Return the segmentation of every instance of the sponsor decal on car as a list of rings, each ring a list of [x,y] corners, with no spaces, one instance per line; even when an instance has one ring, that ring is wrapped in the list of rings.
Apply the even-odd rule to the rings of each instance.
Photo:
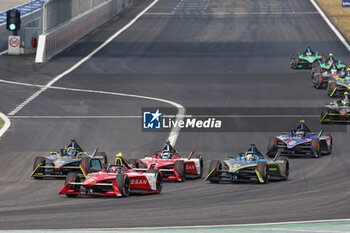
[[[130,184],[135,184],[136,185],[141,184],[146,185],[147,184],[147,180],[141,179],[131,179],[130,182]]]

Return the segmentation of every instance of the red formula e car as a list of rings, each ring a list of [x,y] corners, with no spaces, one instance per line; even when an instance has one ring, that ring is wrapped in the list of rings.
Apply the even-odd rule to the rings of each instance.
[[[101,171],[87,174],[85,180],[81,174],[74,172],[69,173],[66,178],[64,187],[60,190],[59,194],[65,194],[69,197],[77,197],[82,195],[99,196],[106,196],[127,197],[130,193],[147,194],[158,194],[161,192],[163,183],[161,173],[156,169],[149,169],[144,172],[139,172],[132,169],[125,159],[121,157],[116,159],[116,164],[110,164],[104,169],[99,163]]]
[[[151,156],[147,156],[142,159],[131,159],[130,163],[132,167],[139,171],[143,171],[152,168],[157,169],[162,173],[163,180],[172,181],[184,181],[188,178],[201,178],[203,173],[203,159],[201,155],[195,155],[193,150],[187,158],[182,158],[172,145],[168,141],[162,149]]]

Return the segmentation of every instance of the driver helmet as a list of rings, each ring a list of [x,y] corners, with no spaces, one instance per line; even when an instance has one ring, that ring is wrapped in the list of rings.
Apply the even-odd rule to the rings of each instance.
[[[115,164],[118,165],[123,165],[122,157],[123,155],[120,151],[117,155],[116,153],[116,157]]]
[[[307,47],[306,54],[305,52],[306,56],[311,56],[312,54],[310,47]]]
[[[67,153],[69,156],[73,156],[75,152],[75,149],[73,147],[69,147],[68,149],[67,147]]]
[[[162,151],[161,154],[161,158],[164,159],[170,159],[171,155],[170,156],[170,151]]]
[[[350,68],[348,68],[347,67],[345,76],[348,76],[349,78],[350,74]]]
[[[344,92],[344,96],[342,100],[341,101],[342,105],[348,105],[349,101],[348,96],[348,92]]]
[[[254,160],[254,158],[253,154],[250,153],[245,156],[247,161]]]

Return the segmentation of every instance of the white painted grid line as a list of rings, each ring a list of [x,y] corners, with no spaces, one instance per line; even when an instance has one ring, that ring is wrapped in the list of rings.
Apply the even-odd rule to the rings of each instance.
[[[152,7],[160,0],[154,0],[150,5],[141,12],[133,19],[126,25],[115,33],[115,34],[110,37],[103,43],[94,50],[89,54],[74,65],[59,75],[57,76],[38,91],[35,93],[12,111],[9,114],[10,116],[15,114],[22,109],[22,108],[33,100],[43,92],[49,87],[50,87],[56,82],[67,75],[72,72],[88,60],[98,52],[106,46],[122,33],[135,23],[138,19]]]
[[[130,27],[140,18],[151,8],[160,0],[155,0],[134,18],[127,24],[94,50],[89,54],[81,60],[71,67],[56,77],[27,99],[19,105],[8,114],[10,116],[14,116],[24,107],[53,85],[55,83],[67,75],[72,72],[88,60],[98,52],[105,47],[117,37],[126,30]],[[87,91],[91,93],[109,94],[139,98],[153,100],[162,102],[167,103],[174,106],[179,109],[178,115],[185,115],[185,108],[181,105],[171,101],[157,98],[143,96],[137,95],[131,95],[122,93],[118,93],[97,91]],[[175,145],[180,129],[179,127],[174,127],[170,133],[168,140],[174,145]],[[180,117],[179,120],[183,118],[184,117]]]
[[[316,0],[310,0],[310,1],[314,6],[319,13],[328,25],[338,38],[343,44],[347,49],[350,53],[350,46],[346,40],[338,30],[327,17],[320,7],[319,7],[315,1]]]

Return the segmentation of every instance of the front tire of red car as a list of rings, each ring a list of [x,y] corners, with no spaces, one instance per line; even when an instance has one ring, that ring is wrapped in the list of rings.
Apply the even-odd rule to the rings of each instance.
[[[123,197],[125,197],[129,196],[130,192],[130,184],[129,177],[125,174],[118,174],[115,181],[118,188]]]
[[[200,178],[202,178],[203,174],[203,170],[204,164],[203,159],[201,155],[196,155],[195,158],[199,159],[200,167]]]
[[[75,172],[71,172],[69,173],[68,173],[65,179],[65,183],[66,185],[69,181],[76,182],[81,182],[80,175],[79,173]],[[79,192],[80,190],[80,186],[72,184],[73,185],[69,185],[69,189],[73,189],[75,192]],[[66,194],[67,197],[78,197],[78,194]]]
[[[155,173],[156,177],[156,193],[158,193],[158,194],[162,191],[163,183],[163,179],[161,174],[158,169],[150,169],[146,172],[149,173]]]
[[[186,179],[186,169],[185,162],[181,160],[177,160],[176,162],[175,160],[175,166],[174,164],[175,169],[180,177],[182,182],[184,182]]]

